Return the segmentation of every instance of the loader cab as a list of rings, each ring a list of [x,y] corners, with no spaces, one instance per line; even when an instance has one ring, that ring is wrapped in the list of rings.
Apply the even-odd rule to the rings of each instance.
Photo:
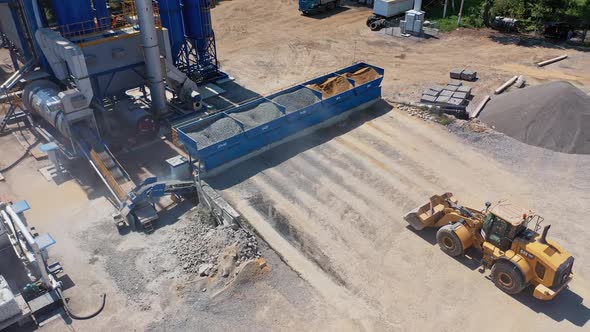
[[[515,238],[526,230],[526,223],[529,211],[525,211],[521,209],[515,208],[511,205],[506,203],[499,203],[490,210],[483,223],[482,230],[484,239],[503,251],[510,249]]]

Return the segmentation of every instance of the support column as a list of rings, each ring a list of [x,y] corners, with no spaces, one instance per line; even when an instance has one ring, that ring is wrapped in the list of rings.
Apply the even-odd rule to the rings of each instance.
[[[155,25],[153,5],[151,0],[135,0],[142,40],[142,45],[144,49],[145,64],[147,77],[151,98],[153,111],[157,115],[165,113],[167,109],[165,90],[162,67],[160,60],[160,52]]]

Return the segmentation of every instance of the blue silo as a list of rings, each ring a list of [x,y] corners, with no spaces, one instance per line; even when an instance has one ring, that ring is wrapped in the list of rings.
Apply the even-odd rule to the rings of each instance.
[[[172,56],[175,62],[178,58],[180,52],[185,42],[185,34],[183,14],[180,0],[159,0],[158,3],[162,25],[168,29],[170,39]]]
[[[184,5],[183,9],[185,29],[187,39],[196,50],[198,70],[203,76],[209,72],[217,70],[217,63],[215,45],[215,41],[212,24],[210,9],[210,0],[184,0]]]

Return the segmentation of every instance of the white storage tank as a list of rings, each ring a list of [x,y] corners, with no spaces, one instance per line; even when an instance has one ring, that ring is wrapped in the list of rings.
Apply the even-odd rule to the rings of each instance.
[[[383,16],[388,18],[399,15],[405,12],[414,8],[414,0],[375,0],[374,5],[373,12],[378,15]]]

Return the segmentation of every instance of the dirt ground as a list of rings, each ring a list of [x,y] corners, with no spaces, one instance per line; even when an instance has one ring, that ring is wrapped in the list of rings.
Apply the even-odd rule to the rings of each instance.
[[[182,214],[191,212],[186,204],[163,216],[159,228],[150,236],[138,233],[119,234],[108,219],[113,210],[104,187],[83,162],[70,166],[74,177],[57,183],[47,181],[36,171],[48,163],[28,158],[4,173],[7,182],[0,182],[0,195],[12,200],[27,199],[33,208],[25,216],[41,232],[50,232],[58,242],[51,252],[64,266],[72,309],[85,314],[99,306],[99,293],[107,293],[107,309],[90,321],[56,322],[42,328],[49,331],[150,330],[327,330],[331,331],[452,330],[460,329],[497,330],[584,330],[590,318],[590,259],[587,254],[590,233],[579,218],[590,214],[590,156],[566,155],[531,147],[496,133],[476,134],[465,130],[459,121],[447,127],[416,120],[384,100],[342,125],[261,155],[212,182],[268,243],[259,240],[272,271],[237,281],[219,293],[207,288],[207,280],[180,273],[166,242],[170,234],[183,225]],[[221,66],[243,87],[262,95],[362,60],[386,69],[382,95],[388,100],[414,104],[425,87],[447,83],[449,69],[466,66],[478,71],[480,79],[472,84],[477,101],[513,75],[524,74],[531,84],[564,79],[590,92],[590,57],[587,53],[536,41],[482,31],[462,30],[420,41],[370,32],[364,22],[370,10],[353,6],[332,14],[304,18],[296,11],[296,0],[238,0],[221,2],[212,12]],[[416,233],[408,229],[401,216],[436,192],[452,191],[465,203],[478,207],[488,200],[508,199],[539,212],[553,225],[550,235],[576,255],[572,287],[550,303],[534,300],[529,291],[514,297],[503,294],[478,269],[478,263],[468,258],[451,259],[437,248],[432,231]],[[177,152],[165,144],[149,147],[119,157],[135,180],[165,170],[164,159]],[[24,153],[12,134],[0,138],[0,170],[19,158]],[[540,69],[533,62],[568,53],[568,60]]]

